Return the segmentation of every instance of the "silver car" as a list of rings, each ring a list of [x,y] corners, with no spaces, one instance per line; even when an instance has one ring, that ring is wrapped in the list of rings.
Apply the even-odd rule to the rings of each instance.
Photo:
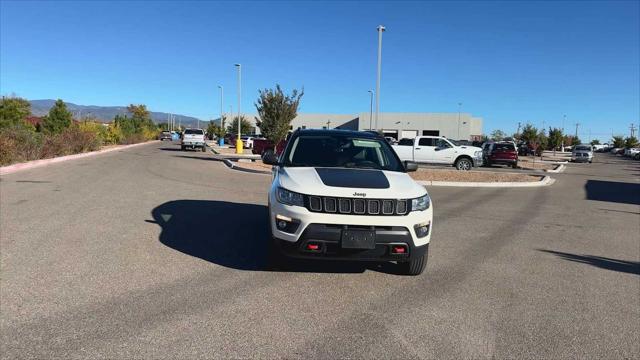
[[[571,162],[585,162],[592,163],[593,159],[593,147],[590,145],[575,145],[572,151],[571,158]]]

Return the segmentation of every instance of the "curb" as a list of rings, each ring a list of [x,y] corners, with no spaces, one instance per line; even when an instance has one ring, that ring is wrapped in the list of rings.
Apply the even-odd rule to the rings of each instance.
[[[565,171],[566,167],[564,164],[560,164],[557,168],[550,170],[545,170],[545,172],[552,173],[560,173]]]
[[[223,159],[224,164],[231,169],[250,173],[261,174],[271,175],[271,172],[258,170],[244,168],[240,166],[233,164],[233,162],[228,159]]]
[[[153,140],[145,142],[109,148],[90,152],[75,154],[52,158],[35,160],[27,162],[14,164],[2,167],[0,167],[0,175],[5,175],[14,173],[25,170],[46,166],[51,164],[63,162],[102,154],[148,144],[160,142],[160,140]]]
[[[486,182],[460,182],[438,181],[415,181],[418,183],[425,186],[437,186],[460,187],[488,187],[493,188],[497,187],[504,188],[535,187],[539,187],[552,185],[556,180],[548,176],[544,176],[540,181],[530,182],[494,182],[490,183]]]

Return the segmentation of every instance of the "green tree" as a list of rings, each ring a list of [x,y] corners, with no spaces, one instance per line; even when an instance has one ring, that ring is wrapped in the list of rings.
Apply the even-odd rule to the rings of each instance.
[[[139,105],[130,104],[127,108],[128,111],[131,115],[131,119],[134,129],[134,133],[141,133],[145,129],[157,129],[157,126],[153,122],[150,115],[150,112],[147,110],[146,105],[141,104]]]
[[[57,134],[70,127],[72,123],[72,113],[67,109],[66,105],[62,99],[58,99],[50,110],[48,114],[44,118],[42,122],[41,129],[46,133],[53,134]]]
[[[572,136],[570,137],[569,137],[571,142],[571,146],[579,145],[583,143],[582,142],[581,139],[577,136]]]
[[[549,140],[548,136],[545,133],[544,129],[541,129],[537,135],[536,144],[537,153],[541,155],[543,150],[547,149],[548,148]]]
[[[562,130],[559,128],[551,128],[550,126],[549,130],[548,141],[548,148],[551,150],[559,149],[562,144],[563,137]]]
[[[30,103],[25,99],[17,97],[6,97],[4,95],[0,101],[0,129],[18,126],[24,126],[28,125],[24,121],[26,117],[30,115]]]
[[[530,124],[526,124],[522,130],[522,131],[520,135],[520,140],[526,143],[527,144],[533,144],[537,142],[538,135],[538,131],[534,126]]]
[[[593,145],[600,145],[600,141],[597,139],[595,139],[591,141],[590,144]]]
[[[125,115],[118,115],[120,114],[116,115],[113,122],[116,127],[120,129],[121,133],[126,137],[131,135],[135,133],[136,129],[134,124],[133,119]]]
[[[304,94],[304,90],[300,91],[294,89],[290,95],[285,94],[277,83],[275,89],[265,89],[259,91],[259,98],[255,104],[258,114],[256,118],[256,123],[263,135],[274,143],[277,143],[286,138],[291,126],[291,121],[297,116],[297,112],[301,99]]]
[[[211,136],[215,136],[219,138],[224,137],[225,133],[226,133],[224,129],[218,124],[212,120],[211,120],[208,125],[206,130],[207,134]]]
[[[614,148],[623,148],[625,145],[625,140],[623,136],[613,136],[611,141],[613,145]]]
[[[247,134],[252,133],[254,129],[255,128],[251,126],[251,123],[247,120],[245,116],[241,116],[240,118],[241,134]],[[237,135],[238,127],[238,116],[235,116],[227,128],[227,132],[233,134],[233,135]]]
[[[502,141],[507,135],[506,133],[498,129],[497,129],[493,131],[492,131],[490,135],[491,140],[498,141]]]
[[[631,137],[632,136],[625,138],[624,147],[627,148],[631,148],[635,147],[638,143],[638,139],[635,136]]]

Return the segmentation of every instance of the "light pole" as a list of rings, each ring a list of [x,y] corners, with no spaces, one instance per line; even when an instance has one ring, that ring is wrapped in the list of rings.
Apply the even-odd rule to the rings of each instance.
[[[565,129],[566,114],[563,115],[562,128],[561,146],[561,151],[564,152],[564,141],[565,133],[564,135]]]
[[[218,87],[220,90],[220,129],[221,129],[220,133],[221,135],[224,128],[223,112],[224,106],[223,100],[224,98],[224,88],[222,85],[218,85]],[[224,144],[220,144],[220,138],[218,141],[219,145],[223,145]]]
[[[372,125],[373,107],[373,95],[374,91],[372,90],[368,90],[368,91],[370,95],[370,123],[369,130],[372,130]]]
[[[241,138],[241,64],[237,63],[239,64],[235,64],[238,70],[238,80],[237,84],[238,98],[238,118],[237,116],[238,127],[236,141],[236,154],[243,154],[243,146]]]
[[[457,139],[459,142],[460,138],[460,126],[461,108],[462,104],[460,101],[458,104],[459,109],[458,110],[458,114],[457,129],[458,127],[457,135]]]
[[[377,70],[377,74],[376,89],[375,93],[376,97],[376,107],[375,124],[377,130],[378,128],[379,115],[380,103],[380,93],[381,71],[381,67],[382,45],[382,33],[387,29],[382,25],[377,26],[378,36],[378,49]]]

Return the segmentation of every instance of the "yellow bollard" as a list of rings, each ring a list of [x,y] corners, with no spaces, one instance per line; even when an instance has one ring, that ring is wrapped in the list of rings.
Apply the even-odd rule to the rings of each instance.
[[[236,141],[236,153],[239,154],[243,154],[243,143],[241,139],[239,137]]]

